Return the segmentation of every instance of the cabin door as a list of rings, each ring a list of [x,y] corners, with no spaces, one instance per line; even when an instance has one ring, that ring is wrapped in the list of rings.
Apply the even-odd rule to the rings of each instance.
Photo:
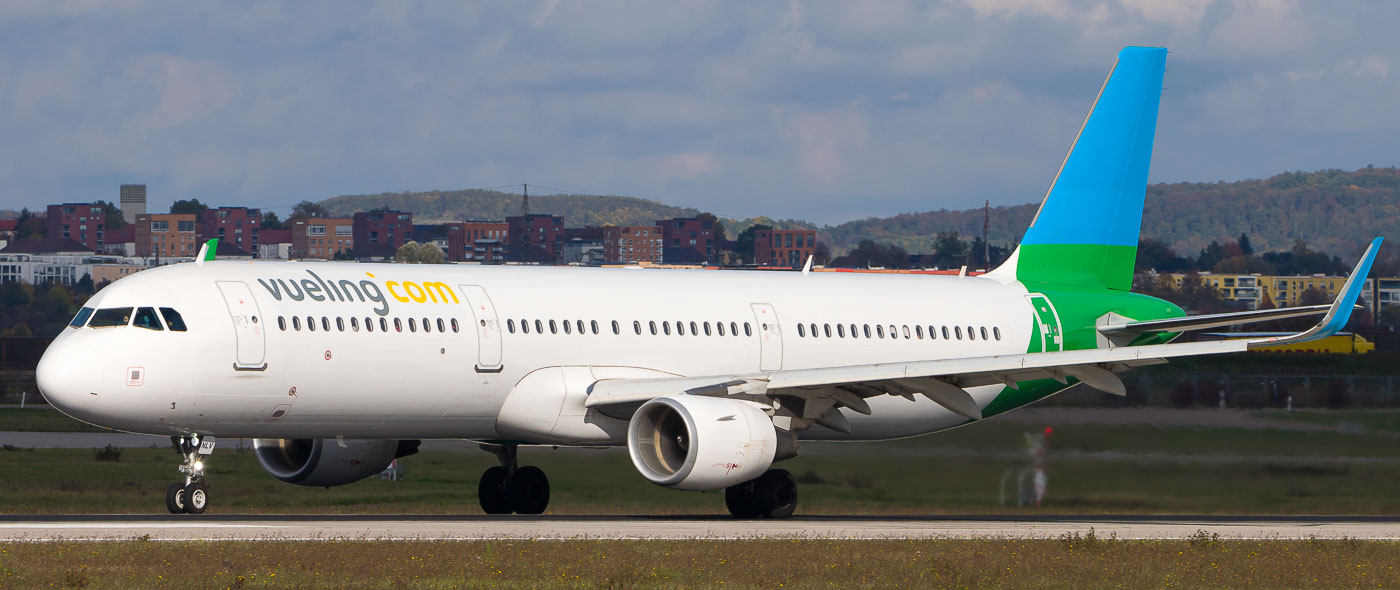
[[[478,360],[475,368],[478,373],[494,373],[502,371],[502,336],[495,308],[483,287],[476,285],[461,285],[460,288],[473,313],[473,327],[478,339]]]
[[[257,305],[247,284],[239,281],[219,281],[215,283],[221,292],[230,316],[236,340],[236,358],[233,365],[235,370],[266,370],[265,355],[265,338],[263,322]]]
[[[1041,346],[1040,351],[1045,352],[1063,350],[1063,339],[1060,321],[1057,313],[1047,297],[1041,294],[1029,294],[1027,297],[1033,309]],[[1032,339],[1037,337],[1033,334]]]
[[[756,320],[761,349],[760,354],[760,371],[776,371],[781,370],[783,357],[783,346],[780,327],[776,313],[772,305],[764,303],[755,303],[751,305]]]

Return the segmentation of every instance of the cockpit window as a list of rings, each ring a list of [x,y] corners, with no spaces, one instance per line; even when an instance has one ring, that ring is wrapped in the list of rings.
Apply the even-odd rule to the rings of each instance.
[[[89,307],[82,307],[70,323],[69,326],[75,328],[80,328],[84,326],[95,310]]]
[[[163,331],[163,328],[158,317],[154,309],[149,307],[142,307],[137,310],[133,324],[136,327],[159,331]]]
[[[180,331],[182,332],[187,330],[186,325],[183,321],[181,314],[172,308],[164,307],[159,308],[167,326],[171,331]]]
[[[108,308],[96,310],[93,314],[88,326],[93,328],[127,326],[130,322],[133,310],[133,307],[122,307],[118,308]]]

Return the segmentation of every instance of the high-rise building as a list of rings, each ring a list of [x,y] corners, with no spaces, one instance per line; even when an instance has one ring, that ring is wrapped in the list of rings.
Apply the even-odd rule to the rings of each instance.
[[[46,223],[46,236],[53,238],[68,238],[80,243],[95,252],[103,250],[105,241],[105,211],[102,207],[93,203],[66,203],[47,206]]]
[[[147,187],[143,184],[123,184],[120,186],[119,201],[120,207],[125,223],[135,223],[137,216],[146,213],[147,195]]]

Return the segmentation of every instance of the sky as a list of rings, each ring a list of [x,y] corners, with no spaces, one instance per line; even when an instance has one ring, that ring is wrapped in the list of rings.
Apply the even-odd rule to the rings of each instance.
[[[1400,165],[1400,85],[1389,69],[1400,64],[1400,3],[1176,0],[956,0],[945,2],[558,1],[480,2],[148,2],[140,0],[6,0],[0,11],[0,209],[117,198],[119,183],[146,183],[153,212],[180,198],[289,211],[293,203],[347,194],[492,187],[525,183],[585,193],[636,196],[736,217],[798,218],[823,223],[908,212],[1036,202],[1042,197],[1121,47],[1145,44],[1170,48],[1150,181],[1210,181],[1268,177],[1282,171]]]

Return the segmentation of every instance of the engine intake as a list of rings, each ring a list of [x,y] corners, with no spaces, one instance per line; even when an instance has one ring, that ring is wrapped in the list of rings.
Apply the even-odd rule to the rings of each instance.
[[[680,394],[652,399],[641,406],[630,421],[627,438],[629,453],[636,469],[648,480],[662,486],[686,490],[710,490],[724,488],[754,479],[766,471],[777,458],[786,458],[795,454],[795,440],[790,433],[779,433],[768,416],[757,404],[740,400]],[[780,441],[786,443],[780,456]]]
[[[387,440],[383,439],[349,440],[342,442],[323,439],[254,439],[254,450],[260,465],[277,480],[296,485],[315,487],[328,487],[349,484],[380,473],[395,459],[416,453],[420,442],[416,440]]]

